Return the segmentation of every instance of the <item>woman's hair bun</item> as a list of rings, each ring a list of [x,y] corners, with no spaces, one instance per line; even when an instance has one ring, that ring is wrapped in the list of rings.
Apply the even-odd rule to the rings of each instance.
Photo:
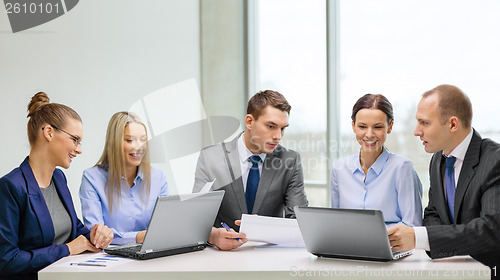
[[[45,105],[50,103],[50,100],[46,93],[42,92],[38,92],[32,97],[30,102],[28,105],[28,116],[26,117],[31,117],[37,112]]]

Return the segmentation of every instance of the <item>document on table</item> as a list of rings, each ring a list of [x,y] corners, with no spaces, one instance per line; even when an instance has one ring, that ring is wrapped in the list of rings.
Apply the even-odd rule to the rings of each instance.
[[[77,256],[71,256],[68,258],[63,259],[54,266],[61,267],[70,267],[82,269],[88,269],[92,270],[101,269],[105,267],[111,267],[121,265],[133,261],[133,259],[126,258],[107,254],[100,252],[101,253],[89,254],[84,254]]]
[[[281,247],[305,247],[301,233],[296,219],[279,218],[244,214],[242,215],[240,232],[246,234],[248,240],[264,242],[275,244]]]

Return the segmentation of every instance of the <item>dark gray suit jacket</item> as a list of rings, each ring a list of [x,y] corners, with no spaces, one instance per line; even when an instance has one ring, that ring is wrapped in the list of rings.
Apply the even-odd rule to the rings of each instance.
[[[429,203],[425,210],[423,223],[427,229],[430,246],[430,258],[439,258],[457,255],[470,255],[477,260],[491,267],[500,265],[500,144],[488,139],[484,139],[474,130],[470,144],[467,150],[457,184],[454,208],[454,214],[455,224],[451,224],[448,214],[448,208],[444,193],[443,181],[445,162],[442,152],[435,153],[430,161],[430,178]]]
[[[267,155],[264,161],[252,214],[267,216],[294,218],[293,206],[307,206],[308,203],[304,189],[304,181],[300,155],[296,152],[278,145],[272,153]],[[200,153],[195,173],[195,180],[193,192],[199,192],[207,182],[217,179],[210,190],[225,190],[225,194],[214,225],[219,228],[222,221],[236,230],[240,228],[234,224],[235,220],[241,219],[242,214],[247,214],[247,208],[241,173],[239,154],[237,144],[239,136],[225,144],[226,150],[225,152],[221,143],[202,149]],[[232,177],[229,166],[231,166]]]

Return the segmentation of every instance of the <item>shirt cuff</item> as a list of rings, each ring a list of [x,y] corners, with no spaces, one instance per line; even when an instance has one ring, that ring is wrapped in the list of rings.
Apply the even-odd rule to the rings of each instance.
[[[136,244],[136,235],[137,235],[139,231],[132,231],[134,232],[115,233],[115,235],[113,239],[112,244],[120,245],[131,244]]]
[[[415,249],[422,249],[428,251],[430,251],[430,247],[429,243],[427,230],[426,227],[422,226],[418,226],[416,227],[412,227],[414,228],[415,238]]]

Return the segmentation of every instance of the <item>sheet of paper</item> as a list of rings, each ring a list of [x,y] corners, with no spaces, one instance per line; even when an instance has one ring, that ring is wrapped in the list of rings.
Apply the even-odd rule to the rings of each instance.
[[[209,192],[212,186],[216,180],[216,178],[211,182],[207,182],[204,186],[200,191],[200,193],[205,193]]]
[[[79,256],[72,256],[66,259],[67,261],[58,262],[56,265],[58,267],[72,267],[82,269],[98,270],[107,267],[111,267],[127,263],[133,261],[133,259],[126,258],[107,254],[103,252],[93,254],[83,254]]]
[[[265,242],[278,245],[281,247],[305,247],[303,240],[297,221],[294,219],[279,218],[244,214],[243,213],[241,223],[240,232],[245,233],[248,240],[255,241]]]

